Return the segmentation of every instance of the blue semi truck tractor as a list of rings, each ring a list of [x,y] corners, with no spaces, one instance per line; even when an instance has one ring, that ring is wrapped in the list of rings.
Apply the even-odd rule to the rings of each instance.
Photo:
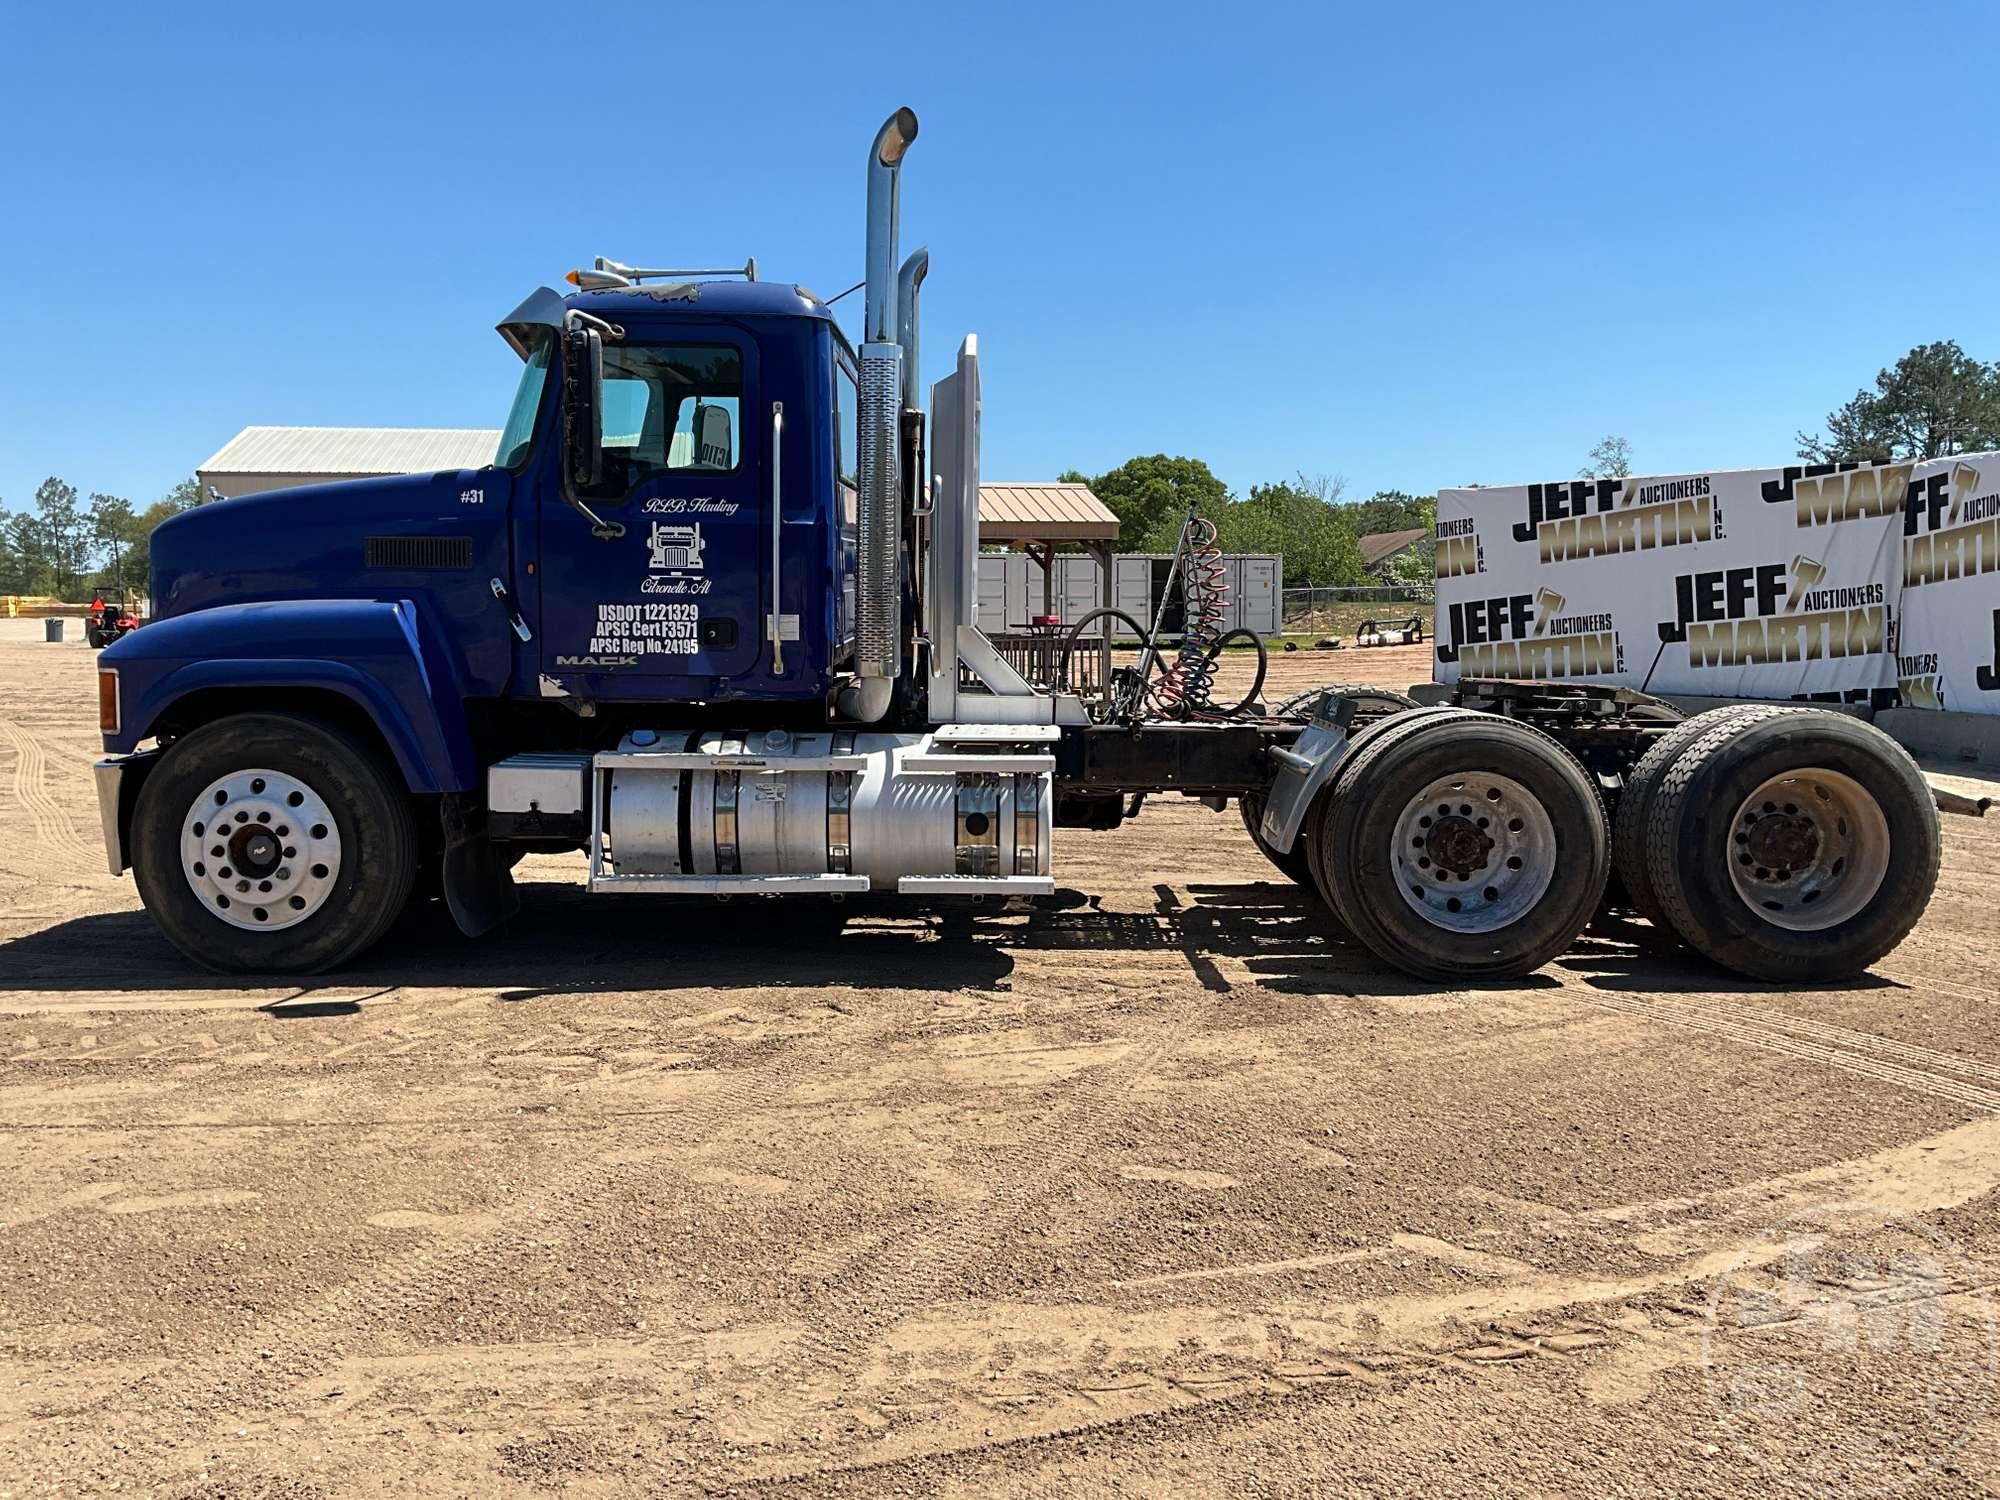
[[[374,479],[210,503],[163,524],[152,541],[152,622],[102,655],[97,783],[111,870],[130,869],[159,928],[194,961],[223,971],[316,972],[348,962],[382,938],[411,899],[441,896],[467,935],[489,930],[517,905],[510,869],[524,852],[582,849],[591,892],[687,897],[1033,897],[1054,891],[1053,828],[1113,829],[1150,793],[1239,803],[1251,839],[1324,905],[1324,921],[1397,967],[1449,983],[1523,973],[1561,952],[1608,899],[1635,909],[1729,967],[1797,979],[1853,973],[1898,941],[1921,912],[1937,873],[1937,811],[1909,758],[1864,723],[1804,707],[1727,710],[1689,720],[1629,689],[1469,680],[1442,706],[1338,686],[1280,704],[1217,702],[1212,527],[1190,514],[1176,559],[1189,601],[1179,640],[1129,617],[1106,623],[1144,648],[1090,700],[1020,675],[975,625],[981,373],[973,337],[925,402],[916,380],[924,251],[899,256],[899,178],[918,120],[900,109],[868,145],[865,331],[858,349],[806,288],[740,273],[652,270],[603,261],[527,298],[497,326],[522,372],[494,462],[477,470]]]

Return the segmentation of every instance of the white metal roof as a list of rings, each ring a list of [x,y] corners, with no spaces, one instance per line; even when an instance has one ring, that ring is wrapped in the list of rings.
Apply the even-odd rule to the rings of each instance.
[[[494,460],[500,435],[499,430],[248,426],[196,470],[202,474],[366,476],[426,472],[484,466]]]
[[[1115,539],[1119,531],[1119,519],[1082,483],[981,484],[979,499],[980,536],[984,541],[1065,541]]]

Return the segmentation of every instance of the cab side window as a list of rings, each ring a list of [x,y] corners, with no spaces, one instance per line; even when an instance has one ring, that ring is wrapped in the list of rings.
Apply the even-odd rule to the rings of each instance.
[[[839,482],[851,488],[857,488],[858,448],[858,389],[855,373],[842,352],[837,350],[834,362],[834,424],[836,444],[836,472]]]
[[[600,416],[604,461],[603,482],[585,492],[589,498],[607,503],[623,499],[657,475],[732,472],[741,464],[742,361],[739,352],[731,346],[607,344],[604,349],[603,400]]]

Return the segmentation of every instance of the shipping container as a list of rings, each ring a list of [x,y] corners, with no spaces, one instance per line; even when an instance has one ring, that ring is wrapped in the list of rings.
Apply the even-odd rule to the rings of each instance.
[[[1021,552],[982,554],[978,561],[979,627],[990,635],[1019,633],[1043,610],[1043,576],[1040,564]],[[1222,629],[1246,628],[1263,635],[1276,635],[1281,629],[1282,559],[1275,555],[1226,555],[1224,559],[1230,589]],[[1171,555],[1118,554],[1113,558],[1114,605],[1147,627],[1151,625],[1171,568]],[[1059,554],[1056,559],[1055,611],[1066,621],[1078,620],[1101,605],[1099,570],[1095,559],[1083,554]],[[1178,581],[1162,627],[1165,634],[1178,635],[1185,625]]]
[[[1260,635],[1276,635],[1281,629],[1282,589],[1282,559],[1275,555],[1228,554],[1223,559],[1229,591],[1221,625],[1222,630],[1248,629]],[[1120,554],[1114,558],[1115,606],[1150,626],[1167,592],[1173,559],[1171,554]],[[1185,626],[1182,581],[1176,578],[1162,621],[1162,634],[1178,635]]]

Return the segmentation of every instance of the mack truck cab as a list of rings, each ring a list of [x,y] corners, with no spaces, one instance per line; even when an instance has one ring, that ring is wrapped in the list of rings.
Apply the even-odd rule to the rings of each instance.
[[[757,273],[648,269],[603,259],[571,273],[566,295],[540,287],[497,324],[521,376],[493,461],[482,468],[293,489],[202,505],[161,525],[152,539],[152,620],[101,656],[99,798],[111,872],[129,869],[162,932],[195,962],[224,971],[314,973],[370,949],[412,900],[439,896],[473,937],[516,909],[511,867],[525,852],[581,850],[590,891],[689,897],[1035,897],[1052,893],[1054,827],[1114,828],[1154,792],[1243,805],[1249,834],[1284,874],[1308,889],[1327,923],[1403,969],[1452,981],[1526,972],[1565,947],[1599,907],[1613,859],[1610,815],[1632,815],[1681,716],[1640,694],[1572,685],[1462,684],[1457,705],[1421,710],[1400,695],[1334,688],[1282,705],[1215,710],[1200,685],[1214,654],[1187,640],[1172,659],[1141,621],[1142,660],[1099,705],[1022,679],[975,625],[981,376],[975,337],[925,399],[916,379],[926,250],[900,257],[900,175],[918,120],[898,109],[868,145],[864,336],[856,348],[818,295]],[[1841,723],[1836,799],[1807,798],[1782,832],[1802,895],[1837,924],[1766,921],[1746,900],[1706,908],[1675,884],[1684,869],[1721,881],[1729,850],[1657,860],[1644,840],[1619,866],[1623,888],[1649,912],[1702,911],[1676,930],[1735,967],[1846,972],[1885,951],[1923,906],[1880,894],[1936,869],[1935,822],[1912,767]],[[1776,774],[1823,741],[1794,735],[1755,764]],[[1883,831],[1868,860],[1834,826]],[[1182,539],[1190,561],[1213,530],[1190,515]]]

